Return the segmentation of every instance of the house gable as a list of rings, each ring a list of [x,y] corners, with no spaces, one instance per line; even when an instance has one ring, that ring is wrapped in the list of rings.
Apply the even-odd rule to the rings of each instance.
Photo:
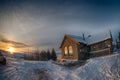
[[[62,42],[60,46],[62,54],[61,56],[63,58],[61,59],[72,60],[84,59],[82,58],[87,57],[92,54],[93,57],[96,56],[107,54],[111,54],[112,52],[112,38],[110,34],[104,34],[104,36],[102,35],[97,36],[97,35],[95,36],[93,35],[84,39],[83,38],[79,36],[69,35],[65,35]],[[71,56],[67,55],[66,57],[66,53],[70,54],[69,53],[72,51],[70,50],[69,50],[66,52],[66,49],[69,49],[70,45],[71,46],[73,50],[73,54],[75,54]]]
[[[70,60],[68,59],[73,60],[78,60],[78,50],[77,46],[81,44],[77,42],[73,39],[66,35],[65,35],[61,45],[60,47],[62,52],[61,58],[65,60]],[[71,51],[70,49],[69,51],[70,46],[72,49],[72,55],[70,55]],[[65,48],[67,48],[67,56],[66,53]]]
[[[62,42],[60,46],[61,49],[66,40],[69,41],[69,40],[73,42],[75,44],[79,45],[80,43],[75,40],[67,35],[65,35]]]

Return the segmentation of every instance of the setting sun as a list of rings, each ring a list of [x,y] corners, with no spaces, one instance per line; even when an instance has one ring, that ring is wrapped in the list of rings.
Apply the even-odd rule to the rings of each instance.
[[[12,54],[14,52],[14,48],[12,47],[10,47],[9,50]]]

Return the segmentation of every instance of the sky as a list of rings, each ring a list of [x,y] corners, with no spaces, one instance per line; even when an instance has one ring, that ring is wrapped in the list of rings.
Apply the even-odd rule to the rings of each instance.
[[[0,0],[0,49],[6,49],[10,46],[12,46],[17,49],[15,50],[18,51],[25,51],[29,48],[31,50],[38,48],[41,50],[44,49],[48,49],[55,48],[56,51],[60,50],[59,48],[63,38],[65,34],[79,35],[80,37],[84,32],[85,36],[109,31],[110,29],[112,33],[115,40],[120,30],[120,1],[118,0]]]

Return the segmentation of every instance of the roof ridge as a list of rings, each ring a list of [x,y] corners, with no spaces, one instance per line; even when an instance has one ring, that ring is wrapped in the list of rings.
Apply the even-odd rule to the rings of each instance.
[[[68,36],[75,40],[75,41],[85,43],[86,45],[86,42],[83,38],[82,36],[78,36],[74,35],[66,34]]]
[[[89,37],[85,37],[85,41],[82,36],[75,35],[71,34],[65,34],[68,36],[72,38],[78,42],[81,42],[86,44],[90,44],[94,43],[105,40],[111,38],[110,34],[108,33],[110,32],[105,32],[101,33],[93,34]]]
[[[75,35],[71,34],[65,34],[69,36],[81,37],[82,39],[82,36]]]

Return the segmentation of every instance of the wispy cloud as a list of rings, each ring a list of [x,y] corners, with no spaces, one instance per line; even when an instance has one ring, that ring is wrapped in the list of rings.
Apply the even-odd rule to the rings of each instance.
[[[31,45],[28,45],[24,43],[14,41],[6,39],[5,37],[1,36],[0,42],[8,44],[12,44],[12,46],[16,48],[20,48],[31,47]]]
[[[4,1],[0,0],[0,32],[6,34],[1,40],[2,43],[10,43],[15,47],[20,48],[24,47],[28,47],[25,42],[26,42],[40,48],[42,47],[53,46],[58,49],[64,35],[65,34],[81,35],[82,33],[89,34],[94,34],[104,30],[108,31],[107,30],[111,29],[113,33],[113,35],[116,35],[119,30],[120,12],[120,1],[116,0],[68,0],[20,0],[15,0]],[[15,38],[13,39],[9,38],[9,36],[11,36]],[[22,43],[18,41],[21,39]],[[4,37],[8,37],[6,38],[4,40]]]

